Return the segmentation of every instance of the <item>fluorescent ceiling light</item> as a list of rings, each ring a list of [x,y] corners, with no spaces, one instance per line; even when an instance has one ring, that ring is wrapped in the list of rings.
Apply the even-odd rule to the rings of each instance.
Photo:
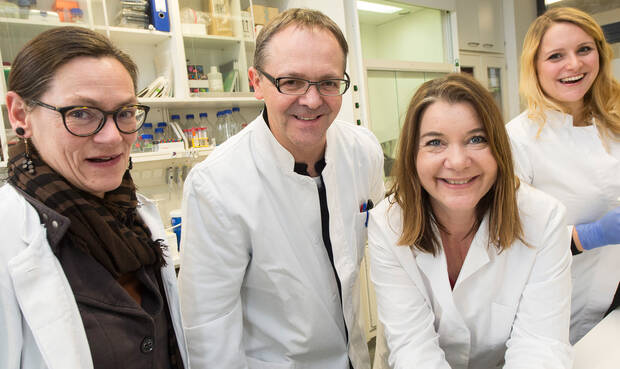
[[[395,13],[403,9],[398,7],[380,4],[363,1],[357,1],[357,9],[367,11],[373,12],[390,14]]]
[[[549,5],[554,3],[562,1],[563,0],[545,0],[545,5]]]

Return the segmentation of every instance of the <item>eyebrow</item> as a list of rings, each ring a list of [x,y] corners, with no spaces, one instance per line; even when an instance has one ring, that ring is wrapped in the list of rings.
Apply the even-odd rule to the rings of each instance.
[[[558,48],[546,51],[541,49],[542,53],[542,55],[546,55],[551,54],[556,52],[565,50],[567,48],[563,47],[559,47],[561,48]],[[594,46],[596,49],[596,45],[595,42],[591,41],[584,41],[586,42],[579,43],[577,46],[577,48],[587,45],[590,46]]]
[[[297,78],[301,79],[310,80],[305,76],[299,73],[293,72],[289,72],[291,73],[284,73],[279,77],[275,77],[278,78]],[[346,78],[344,76],[340,77],[336,75],[328,74],[329,75],[324,75],[319,78],[319,79],[313,81],[319,81],[331,79],[342,79]]]
[[[444,134],[440,132],[434,131],[429,131],[420,136],[420,138],[431,137],[440,137],[444,136]],[[485,128],[476,128],[466,132],[466,135],[469,135],[477,133],[486,133],[484,129]]]
[[[84,106],[95,107],[99,108],[100,106],[100,101],[96,100],[86,97],[78,97],[75,99],[79,102],[74,105],[79,106]],[[135,97],[133,97],[124,101],[117,105],[119,107],[135,104],[139,103]]]

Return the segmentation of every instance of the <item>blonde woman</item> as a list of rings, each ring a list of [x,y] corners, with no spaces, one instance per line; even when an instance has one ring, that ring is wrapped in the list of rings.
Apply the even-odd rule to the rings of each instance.
[[[521,62],[521,92],[528,104],[528,109],[509,123],[507,127],[512,143],[517,172],[521,180],[555,197],[567,207],[568,233],[572,238],[571,248],[574,254],[572,266],[572,291],[570,340],[575,343],[603,318],[605,314],[618,304],[618,289],[620,278],[620,171],[620,84],[612,77],[610,65],[612,52],[599,25],[587,13],[571,8],[554,8],[537,18],[531,25],[525,38]]]
[[[565,208],[555,199],[526,185],[520,185],[514,174],[509,142],[501,115],[490,94],[470,76],[455,74],[423,84],[411,100],[401,136],[391,194],[372,211],[369,224],[369,240],[371,260],[371,277],[376,289],[379,318],[384,325],[391,367],[424,369],[453,368],[571,368],[571,350],[568,340],[570,305],[570,264],[569,237],[565,231]]]

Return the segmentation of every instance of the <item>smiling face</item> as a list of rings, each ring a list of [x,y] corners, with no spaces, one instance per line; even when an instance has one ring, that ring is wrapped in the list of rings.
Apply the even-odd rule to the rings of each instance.
[[[321,96],[315,86],[311,86],[307,93],[299,96],[282,94],[267,78],[251,67],[250,76],[255,89],[255,96],[259,99],[264,99],[269,119],[270,129],[279,143],[290,152],[297,161],[314,159],[323,152],[326,142],[326,132],[340,110],[342,100],[342,96]],[[337,78],[344,78],[344,54],[335,38],[329,31],[318,28],[313,29],[291,25],[273,35],[267,46],[268,54],[263,70],[275,78],[284,77],[295,77],[315,81]]]
[[[422,116],[419,131],[419,143],[416,161],[417,172],[422,186],[430,196],[434,214],[440,219],[457,215],[474,219],[476,206],[482,197],[491,189],[497,178],[498,167],[489,147],[483,126],[470,103],[459,103],[451,104],[440,100],[428,106]]]
[[[35,106],[27,113],[26,120],[32,131],[32,140],[42,159],[69,182],[80,189],[100,197],[106,192],[116,189],[120,184],[128,163],[131,145],[135,140],[137,134],[123,134],[118,131],[111,115],[107,117],[104,127],[97,134],[87,137],[76,137],[66,130],[60,113],[40,106]],[[77,57],[62,66],[56,71],[48,89],[38,100],[56,107],[79,105],[96,107],[106,111],[113,111],[122,106],[137,102],[131,77],[123,65],[113,57],[96,58],[90,57]]]
[[[589,91],[599,72],[599,54],[594,39],[578,26],[571,23],[563,22],[552,24],[543,36],[536,59],[536,65],[539,83],[545,94],[553,100],[566,108],[574,115],[579,112],[583,106],[584,95]]]

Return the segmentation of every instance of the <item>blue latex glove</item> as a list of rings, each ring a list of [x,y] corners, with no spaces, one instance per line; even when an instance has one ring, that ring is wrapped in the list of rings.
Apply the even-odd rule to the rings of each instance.
[[[606,214],[598,220],[592,223],[579,224],[575,226],[580,241],[583,249],[590,250],[595,248],[612,244],[620,244],[620,207],[617,207]]]

